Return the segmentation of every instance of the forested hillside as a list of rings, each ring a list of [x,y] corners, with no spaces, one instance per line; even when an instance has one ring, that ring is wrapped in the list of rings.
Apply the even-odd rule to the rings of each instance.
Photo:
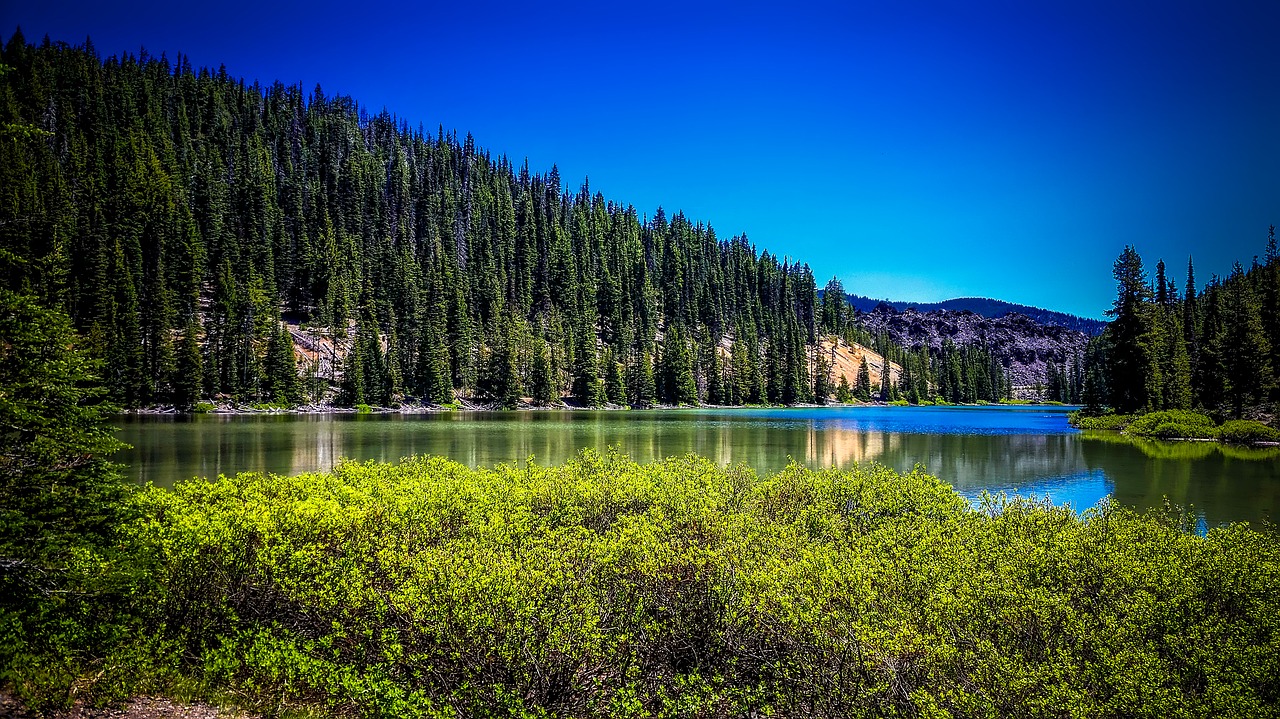
[[[710,225],[658,208],[650,215],[606,198],[583,181],[575,191],[565,187],[555,167],[541,174],[442,129],[432,132],[387,114],[368,115],[353,99],[281,84],[262,86],[165,58],[125,56],[102,61],[91,45],[27,44],[19,31],[4,44],[0,112],[5,135],[0,145],[0,257],[5,285],[68,313],[93,354],[105,359],[105,378],[113,400],[126,407],[192,406],[203,398],[286,404],[325,400],[345,404],[449,403],[462,396],[501,406],[569,400],[580,405],[795,403],[825,399],[839,391],[821,337],[868,345],[901,364],[909,358],[885,337],[874,339],[857,326],[838,281],[820,299],[810,267],[756,249],[745,236],[720,237]],[[941,365],[926,355],[912,361],[899,378],[903,397],[931,397]],[[897,397],[897,382],[876,387],[843,377],[864,396]],[[998,381],[972,398],[999,399],[1004,383]]]

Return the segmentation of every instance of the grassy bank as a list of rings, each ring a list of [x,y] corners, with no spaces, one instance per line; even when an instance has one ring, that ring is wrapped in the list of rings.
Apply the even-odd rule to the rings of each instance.
[[[883,467],[815,473],[795,466],[766,478],[690,456],[641,466],[621,457],[588,453],[558,469],[534,466],[473,470],[443,459],[342,465],[332,473],[284,477],[251,474],[142,492],[134,498],[138,517],[122,530],[115,560],[83,557],[86,594],[49,600],[83,609],[6,618],[27,623],[26,641],[6,675],[11,688],[33,705],[62,703],[77,694],[103,701],[140,692],[227,698],[260,712],[392,717],[433,716],[1275,716],[1280,681],[1280,537],[1236,525],[1197,537],[1180,514],[1138,515],[1109,504],[1081,516],[1049,505],[993,499],[975,510],[948,486],[918,471],[903,476]]]
[[[1252,444],[1280,442],[1280,431],[1257,421],[1249,420],[1229,420],[1219,425],[1209,416],[1195,412],[1183,410],[1166,410],[1137,415],[1119,415],[1113,414],[1088,416],[1079,411],[1069,413],[1069,421],[1073,426],[1085,430],[1118,430],[1129,436],[1162,439],[1203,439],[1239,444]]]

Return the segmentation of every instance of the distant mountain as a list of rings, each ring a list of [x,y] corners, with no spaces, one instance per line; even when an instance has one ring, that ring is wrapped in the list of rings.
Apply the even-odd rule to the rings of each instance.
[[[923,312],[914,307],[900,311],[880,301],[871,311],[859,315],[857,322],[873,336],[887,334],[891,342],[913,350],[926,347],[936,355],[948,340],[956,346],[976,346],[985,348],[999,360],[1015,387],[1025,387],[1047,382],[1049,364],[1055,365],[1057,371],[1076,370],[1088,339],[1083,332],[1062,326],[1042,323],[1021,313],[1009,312],[997,318],[985,317],[968,310],[939,309]]]
[[[1022,314],[1043,325],[1064,327],[1092,336],[1098,336],[1106,326],[1106,322],[1054,311],[988,298],[956,298],[934,303],[922,303],[880,300],[857,295],[848,295],[848,300],[853,307],[861,312],[870,312],[883,303],[899,311],[913,308],[925,313],[938,310],[959,311],[967,310],[987,318],[997,319],[1011,313]]]

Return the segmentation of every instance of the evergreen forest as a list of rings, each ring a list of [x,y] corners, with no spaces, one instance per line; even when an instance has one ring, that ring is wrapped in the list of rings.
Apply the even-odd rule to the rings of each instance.
[[[1176,410],[1202,410],[1216,416],[1239,418],[1280,398],[1280,253],[1277,248],[1274,225],[1270,227],[1263,260],[1255,258],[1247,271],[1237,262],[1227,278],[1213,277],[1202,287],[1197,285],[1193,260],[1188,259],[1183,292],[1161,259],[1156,265],[1154,276],[1149,277],[1138,252],[1129,245],[1114,262],[1113,273],[1117,283],[1117,297],[1109,314],[1113,319],[1102,335],[1089,343],[1082,395],[1089,411],[1096,413],[1105,407],[1123,414]]]
[[[500,407],[568,401],[580,406],[799,403],[840,399],[995,401],[1009,396],[1002,368],[978,347],[931,357],[862,331],[838,279],[819,292],[809,265],[758,250],[745,236],[720,237],[711,225],[657,207],[651,215],[605,197],[586,182],[568,189],[554,166],[545,174],[479,148],[471,136],[423,129],[385,112],[371,115],[350,98],[278,83],[266,86],[146,54],[101,60],[91,44],[27,43],[19,30],[3,46],[0,161],[0,262],[6,287],[68,314],[91,355],[100,359],[111,400],[125,408],[168,406],[189,409],[206,399],[291,406],[312,402],[346,405],[449,404],[464,398]],[[871,346],[899,367],[884,378],[832,375],[821,338]]]

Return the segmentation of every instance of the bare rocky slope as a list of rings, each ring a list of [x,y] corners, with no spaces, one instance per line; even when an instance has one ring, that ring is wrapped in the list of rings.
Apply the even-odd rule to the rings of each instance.
[[[988,318],[970,311],[939,310],[927,312],[910,309],[901,311],[882,303],[870,312],[858,314],[859,320],[871,334],[888,333],[892,341],[912,349],[926,346],[933,352],[939,350],[948,339],[957,346],[986,346],[1000,359],[1015,387],[1030,387],[1044,382],[1048,362],[1065,368],[1078,353],[1082,356],[1088,337],[1082,332],[1059,326],[1041,324],[1025,315],[1010,314],[997,318]]]
[[[950,299],[934,303],[923,303],[885,300],[878,300],[857,295],[847,295],[849,305],[862,312],[870,312],[883,303],[899,311],[911,309],[926,313],[939,310],[956,311],[968,310],[987,318],[997,319],[1011,313],[1025,315],[1043,325],[1059,326],[1083,332],[1091,337],[1101,334],[1107,323],[1103,321],[995,299],[967,297]]]

